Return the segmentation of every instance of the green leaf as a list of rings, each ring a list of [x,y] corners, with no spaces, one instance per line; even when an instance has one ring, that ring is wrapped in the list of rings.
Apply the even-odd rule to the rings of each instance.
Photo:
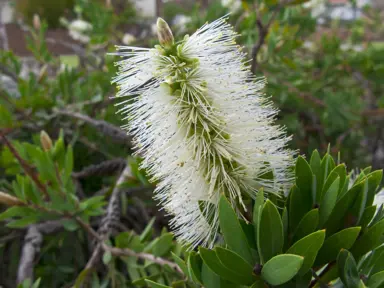
[[[340,278],[344,284],[348,287],[354,287],[358,288],[359,286],[360,280],[358,272],[356,265],[356,263],[351,253],[344,249],[342,249],[339,254],[337,258],[337,262],[339,274]]]
[[[173,288],[170,286],[168,286],[157,283],[147,279],[145,279],[145,282],[150,286],[148,287],[155,288]]]
[[[67,180],[71,179],[71,174],[73,170],[73,150],[71,146],[69,145],[67,148],[67,152],[65,156],[65,161],[64,168],[65,166],[64,173],[64,179]]]
[[[220,288],[220,277],[215,273],[204,263],[203,262],[202,269],[202,280],[204,287],[209,288]]]
[[[71,219],[63,219],[65,220],[61,220],[61,223],[67,231],[74,231],[78,229],[79,227],[78,223],[75,220]]]
[[[288,245],[288,240],[289,226],[288,211],[286,207],[285,206],[282,215],[283,231],[284,247],[287,245]]]
[[[112,255],[110,251],[105,251],[103,255],[102,260],[105,265],[107,265],[111,262],[112,258]]]
[[[80,274],[77,277],[75,283],[75,288],[79,288],[83,286],[82,285],[87,278],[89,273],[90,273],[92,269],[90,268],[82,270]]]
[[[259,190],[256,197],[254,206],[253,211],[253,222],[255,234],[255,239],[258,239],[257,234],[258,228],[259,222],[258,224],[259,219],[259,215],[263,207],[264,201],[264,194],[263,189],[259,189]]]
[[[360,222],[362,229],[363,231],[366,228],[373,218],[373,217],[375,214],[376,210],[376,206],[369,206],[365,208],[362,218]]]
[[[355,243],[351,249],[351,251],[355,258],[358,259],[369,251],[374,249],[382,243],[382,236],[384,233],[384,219],[383,219],[371,227],[363,234],[359,238]]]
[[[367,287],[372,288],[379,288],[383,286],[384,284],[384,271],[381,271],[369,277],[367,284]]]
[[[243,221],[245,220],[239,219],[239,222],[244,233],[247,239],[247,242],[251,250],[257,250],[257,248],[254,230],[255,230],[254,225],[251,223]]]
[[[36,213],[32,208],[21,206],[14,206],[7,209],[7,210],[0,214],[0,221],[13,217],[21,217],[33,215],[35,213]]]
[[[311,168],[307,162],[303,157],[299,156],[297,160],[295,169],[296,177],[296,185],[300,191],[300,192],[302,199],[302,205],[307,209],[305,212],[309,211],[311,208],[314,202],[312,198],[312,182],[313,176]],[[302,216],[305,214],[304,212]]]
[[[139,238],[142,243],[148,240],[151,236],[152,231],[154,223],[156,218],[154,216],[148,223],[143,231],[140,235],[140,238]]]
[[[322,227],[329,217],[336,204],[338,194],[340,179],[338,176],[334,181],[329,187],[322,198],[322,199],[319,210],[319,227]]]
[[[337,193],[338,195],[344,185],[347,175],[345,164],[341,164],[339,165],[333,169],[327,178],[324,184],[323,189],[321,193],[321,199],[323,198],[325,194],[329,189],[336,179],[339,178],[339,186],[337,187],[338,193]]]
[[[280,285],[287,282],[293,278],[297,274],[301,267],[304,261],[304,258],[300,256],[291,254],[284,254],[273,257],[263,266],[261,273],[262,278],[267,282],[272,285],[277,286],[275,285]]]
[[[38,288],[40,286],[41,278],[38,278],[33,284],[31,288]]]
[[[9,109],[8,109],[4,106],[0,104],[0,128],[9,128],[13,127],[15,122],[13,118],[12,114]],[[2,93],[4,93],[3,91]]]
[[[315,266],[319,266],[332,261],[335,260],[338,254],[341,249],[348,249],[353,246],[359,234],[361,227],[351,227],[334,234],[326,239],[322,247],[319,252],[315,262]]]
[[[163,256],[169,252],[173,245],[173,234],[171,233],[166,233],[162,235],[154,241],[153,245],[151,245],[152,251],[154,255],[158,257],[162,257]]]
[[[7,227],[12,228],[23,228],[31,224],[32,224],[36,223],[39,219],[37,215],[29,215],[17,220],[12,221],[6,225]]]
[[[255,281],[257,282],[254,282],[250,288],[266,288],[268,287],[266,283],[260,278]]]
[[[319,209],[314,209],[310,211],[309,211],[302,219],[297,227],[296,231],[294,233],[293,239],[293,243],[294,243],[298,240],[312,233],[317,229],[319,221]]]
[[[325,230],[321,230],[313,233],[309,235],[298,241],[288,249],[287,254],[292,254],[299,255],[304,257],[304,261],[302,266],[299,272],[299,275],[304,275],[312,266],[316,258],[317,254],[319,250],[322,246],[325,238]]]
[[[189,277],[196,283],[197,283],[201,284],[202,282],[201,275],[202,261],[200,257],[197,253],[192,251],[189,255],[188,258],[187,266],[188,272]]]
[[[188,275],[188,269],[186,264],[184,260],[183,260],[178,256],[172,252],[171,253],[172,257],[176,263],[184,273],[186,275]]]
[[[238,220],[238,218],[228,201],[223,194],[220,199],[219,206],[219,217],[220,227],[226,243],[231,249],[245,259],[248,263],[253,264],[253,260],[250,248],[245,235]]]
[[[351,219],[350,223],[353,225],[360,225],[360,222],[367,204],[368,192],[368,179],[361,181],[362,186],[363,185],[361,190],[358,195],[352,207],[348,212],[349,212],[349,219]],[[353,216],[351,218],[350,214],[351,215]]]
[[[339,230],[343,227],[343,221],[346,216],[346,214],[353,204],[356,198],[365,184],[361,184],[361,183],[354,186],[343,196],[338,200],[332,212],[324,226],[327,232],[328,236],[334,233]]]
[[[252,277],[253,267],[236,253],[224,248],[220,247],[216,247],[215,250],[216,254],[223,265],[234,272],[240,275],[245,279],[251,283],[255,280],[253,276]]]
[[[259,255],[262,263],[266,263],[270,259],[275,256],[281,253],[283,248],[284,242],[283,224],[278,211],[275,205],[268,199],[264,205],[261,213],[259,226],[258,231],[258,237],[257,242]]]
[[[315,176],[316,186],[316,203],[319,203],[320,201],[322,188],[323,186],[323,182],[321,166],[321,160],[319,152],[316,150],[315,149],[312,153],[310,160],[310,166],[314,176]]]
[[[212,250],[207,249],[201,246],[199,248],[200,255],[204,262],[211,270],[222,278],[229,281],[233,283],[247,285],[249,285],[247,281],[240,275],[229,269],[224,266],[219,259],[216,253]]]
[[[367,175],[368,181],[368,188],[367,205],[372,205],[374,200],[375,195],[378,190],[378,186],[379,187],[382,180],[383,174],[383,170],[377,170]]]

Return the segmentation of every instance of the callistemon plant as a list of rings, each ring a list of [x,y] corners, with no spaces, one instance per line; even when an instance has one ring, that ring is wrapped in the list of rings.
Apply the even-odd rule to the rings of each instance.
[[[157,184],[155,196],[168,213],[173,216],[171,226],[181,242],[196,245],[212,246],[218,230],[218,205],[220,197],[223,193],[240,217],[247,211],[246,199],[255,198],[261,186],[267,193],[284,193],[292,178],[289,172],[293,161],[293,152],[284,148],[290,138],[286,136],[283,128],[274,124],[274,117],[277,111],[262,93],[265,83],[265,79],[258,79],[253,76],[246,61],[246,56],[235,42],[237,35],[223,17],[202,27],[193,34],[177,42],[166,22],[159,18],[157,22],[159,45],[152,49],[120,46],[116,54],[126,59],[116,63],[120,70],[114,80],[119,89],[116,97],[127,97],[118,104],[128,123],[124,127],[133,136],[137,155],[143,157],[142,165]]]

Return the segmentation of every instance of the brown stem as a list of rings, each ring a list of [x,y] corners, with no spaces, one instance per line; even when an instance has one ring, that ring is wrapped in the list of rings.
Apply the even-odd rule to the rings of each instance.
[[[49,199],[49,195],[45,186],[38,178],[37,174],[36,174],[31,166],[24,160],[11,143],[6,137],[6,136],[1,133],[0,132],[0,136],[3,140],[6,145],[7,146],[23,168],[23,169],[27,175],[29,175],[34,182],[44,195],[46,199]]]

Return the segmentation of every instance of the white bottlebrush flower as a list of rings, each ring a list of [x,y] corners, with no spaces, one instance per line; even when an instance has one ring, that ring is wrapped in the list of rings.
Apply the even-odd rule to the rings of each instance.
[[[68,24],[69,34],[73,39],[83,43],[87,43],[90,41],[90,37],[86,34],[89,33],[92,29],[92,25],[89,23],[85,21],[80,19],[77,19]]]
[[[236,13],[240,9],[242,5],[242,1],[240,0],[221,0],[221,5],[224,7],[228,8],[232,13]]]
[[[172,217],[171,226],[181,242],[197,245],[211,246],[218,230],[218,203],[221,193],[225,195],[239,214],[246,210],[244,198],[254,198],[261,186],[270,193],[281,193],[292,182],[292,176],[289,171],[293,161],[293,152],[285,148],[287,140],[284,129],[274,124],[274,117],[277,111],[262,93],[265,83],[264,79],[255,79],[245,62],[245,55],[235,41],[237,35],[223,17],[209,24],[206,24],[191,36],[186,36],[181,42],[174,42],[172,33],[164,20],[158,19],[158,35],[161,46],[152,49],[129,47],[117,47],[120,51],[115,54],[127,58],[117,63],[120,71],[113,81],[117,83],[119,90],[116,97],[127,97],[118,104],[128,123],[124,128],[133,136],[137,154],[143,157],[142,165],[158,184],[155,193],[155,197]],[[273,171],[274,177],[273,181],[262,176]],[[201,214],[200,206],[208,207],[207,213]],[[208,224],[206,216],[213,220]],[[211,204],[200,205],[205,201]]]

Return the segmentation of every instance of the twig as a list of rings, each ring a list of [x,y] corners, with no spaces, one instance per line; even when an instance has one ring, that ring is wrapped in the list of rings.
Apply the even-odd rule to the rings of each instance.
[[[49,196],[49,195],[45,186],[38,178],[38,177],[31,166],[22,158],[15,148],[1,132],[0,135],[6,145],[7,146],[23,168],[23,169],[27,175],[28,174],[37,186],[43,193],[48,200]]]
[[[95,165],[91,165],[78,172],[76,172],[72,173],[72,176],[78,179],[86,178],[92,176],[99,176],[110,175],[116,172],[117,171],[121,171],[126,165],[126,160],[121,158],[115,158],[117,159],[108,160]]]
[[[128,249],[122,249],[114,247],[111,247],[104,243],[103,242],[102,247],[103,249],[110,252],[115,256],[126,256],[135,257],[140,259],[147,260],[151,261],[161,266],[166,266],[166,265],[170,267],[176,272],[184,276],[184,274],[180,267],[175,263],[167,260],[163,258],[154,256],[154,255],[148,253],[136,252],[132,250]]]
[[[131,146],[131,137],[126,134],[122,129],[111,124],[105,121],[93,119],[86,115],[79,113],[70,111],[60,110],[61,111],[57,111],[57,113],[63,115],[78,119],[79,120],[83,121],[97,129],[102,133],[105,135],[110,137],[116,141],[116,142],[128,144],[126,145]]]
[[[309,288],[314,287],[319,281],[320,285],[320,287],[323,287],[323,286],[321,286],[322,282],[321,283],[322,279],[321,278],[331,269],[336,262],[331,262],[325,267],[317,277],[313,277],[316,278],[310,283]],[[312,271],[317,275],[313,270]],[[329,286],[324,286],[326,287],[328,287]]]
[[[101,244],[109,235],[112,229],[113,223],[118,222],[120,218],[121,209],[120,204],[120,198],[121,186],[128,178],[132,177],[132,173],[128,164],[122,172],[116,183],[110,198],[105,216],[103,218],[99,229],[95,236],[89,228],[91,227],[85,227],[92,236],[99,242],[96,246],[89,261],[88,262],[85,269],[92,270],[98,262],[101,251]]]
[[[33,268],[34,270],[34,262],[36,258],[40,251],[41,246],[43,241],[43,234],[49,234],[54,232],[62,228],[60,221],[50,221],[38,224],[30,225],[27,231],[24,242],[19,263],[18,271],[17,276],[17,284],[22,283],[25,279],[29,279],[33,281],[34,277]]]
[[[255,12],[257,16],[256,22],[259,33],[259,37],[257,42],[254,46],[253,45],[251,57],[252,55],[251,70],[254,74],[256,72],[257,64],[257,56],[261,48],[262,47],[269,32],[269,29],[271,25],[277,16],[278,14],[285,5],[289,5],[291,1],[286,1],[282,0],[277,6],[274,10],[271,17],[270,18],[267,23],[268,24],[263,24],[262,21],[261,16],[256,6]]]

